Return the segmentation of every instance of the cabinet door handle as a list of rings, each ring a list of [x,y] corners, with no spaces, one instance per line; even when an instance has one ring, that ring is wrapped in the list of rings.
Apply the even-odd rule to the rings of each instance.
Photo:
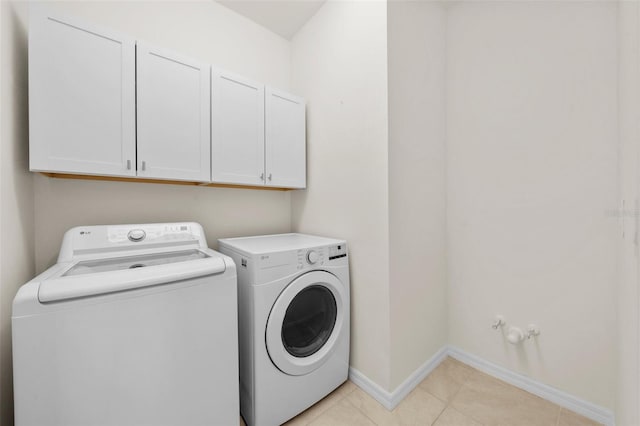
[[[144,171],[146,170],[146,163],[147,162],[143,161],[141,163],[141,170]]]
[[[131,160],[127,160],[126,162],[126,166],[127,170],[131,170]]]
[[[260,176],[260,180],[263,181],[264,181],[264,173],[261,173]]]
[[[268,180],[271,181],[272,180],[272,176],[271,172],[268,176]]]

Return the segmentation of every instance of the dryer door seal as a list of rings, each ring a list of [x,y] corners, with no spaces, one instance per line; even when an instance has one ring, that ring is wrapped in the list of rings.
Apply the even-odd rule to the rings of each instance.
[[[347,295],[344,285],[333,274],[323,271],[312,271],[297,278],[286,287],[274,303],[267,322],[266,333],[266,347],[272,362],[283,372],[290,375],[302,375],[310,373],[322,365],[332,354],[345,325],[345,315]]]

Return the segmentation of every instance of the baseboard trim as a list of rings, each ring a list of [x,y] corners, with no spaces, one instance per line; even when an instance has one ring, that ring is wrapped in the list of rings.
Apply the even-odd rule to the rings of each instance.
[[[391,393],[384,389],[361,372],[353,367],[349,367],[349,378],[352,382],[382,405],[388,410],[392,410],[394,408],[391,403],[392,398]]]
[[[443,347],[427,361],[417,369],[391,393],[391,406],[394,408],[414,389],[443,361],[444,361],[447,356],[447,347]]]
[[[452,346],[444,346],[426,362],[412,373],[409,377],[392,392],[387,391],[358,370],[352,367],[349,368],[349,377],[351,381],[389,410],[393,410],[420,382],[448,356],[450,356],[487,374],[579,414],[599,423],[609,426],[615,426],[615,419],[612,411],[596,405],[544,384],[524,375],[509,370]]]
[[[487,374],[565,408],[570,410],[599,423],[609,426],[615,426],[615,417],[612,411],[599,406],[537,381],[527,376],[512,371],[492,363],[455,347],[449,346],[448,351],[448,355]]]
[[[371,380],[361,372],[350,366],[349,373],[349,377],[351,381],[375,399],[387,409],[392,410],[430,373],[446,358],[448,349],[446,346],[442,348],[427,361],[417,369],[391,393],[387,391]]]

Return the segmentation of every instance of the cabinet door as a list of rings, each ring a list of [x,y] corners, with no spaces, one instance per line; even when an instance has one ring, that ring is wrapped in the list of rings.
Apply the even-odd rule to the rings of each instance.
[[[102,175],[135,176],[135,41],[125,36],[71,19],[51,14],[41,7],[31,7],[29,41],[29,95],[30,169],[34,171],[46,171]]]
[[[305,104],[303,99],[271,88],[266,88],[266,135],[265,139],[267,186],[295,188],[306,188],[306,140],[305,117]]]
[[[226,72],[212,69],[212,181],[226,183],[256,185],[264,185],[264,86],[260,84]]]
[[[165,179],[197,181],[210,181],[210,99],[209,72],[210,66],[142,43],[137,44],[137,171],[139,177]]]

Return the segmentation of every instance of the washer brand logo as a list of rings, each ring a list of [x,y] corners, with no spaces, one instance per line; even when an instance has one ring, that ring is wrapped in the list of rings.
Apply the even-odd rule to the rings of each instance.
[[[269,259],[269,256],[267,255],[262,255],[261,258],[261,260],[265,260]]]
[[[80,235],[88,235],[92,233],[89,231],[80,231]]]

